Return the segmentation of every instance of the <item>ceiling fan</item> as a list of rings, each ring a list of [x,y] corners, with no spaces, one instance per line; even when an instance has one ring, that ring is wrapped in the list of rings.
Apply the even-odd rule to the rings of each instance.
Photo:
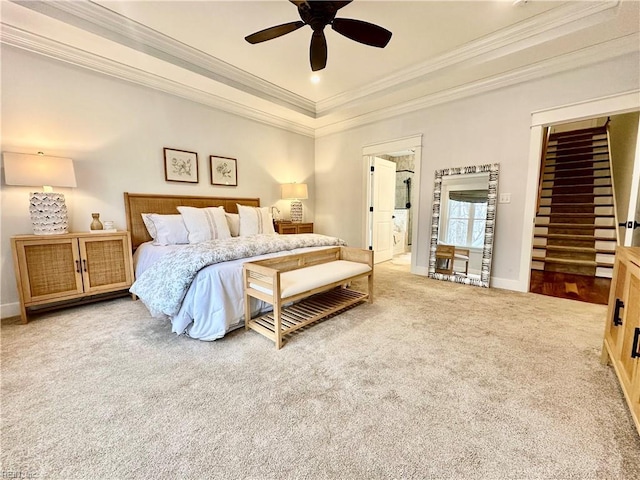
[[[288,0],[297,6],[301,21],[295,21],[271,27],[249,35],[244,39],[249,43],[254,44],[273,39],[294,31],[308,24],[313,30],[310,46],[310,62],[312,71],[317,71],[325,68],[327,61],[327,45],[324,30],[325,26],[330,25],[333,30],[350,39],[366,45],[383,48],[387,45],[392,35],[390,31],[377,25],[359,20],[344,18],[335,18],[337,11],[353,1],[295,0]]]

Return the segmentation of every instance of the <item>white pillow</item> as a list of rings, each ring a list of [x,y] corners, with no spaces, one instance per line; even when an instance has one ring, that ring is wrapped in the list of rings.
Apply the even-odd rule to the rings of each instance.
[[[143,221],[149,233],[153,239],[153,244],[160,245],[185,244],[189,243],[188,238],[188,232],[181,215],[177,214],[168,215],[152,214],[143,213],[142,216]]]
[[[273,219],[268,207],[250,207],[237,204],[240,221],[240,227],[239,232],[240,236],[245,236],[264,233],[264,234],[275,233],[273,223]]]
[[[240,219],[239,214],[227,213],[225,211],[225,214],[230,232],[231,236],[235,237],[239,236],[240,224]]]
[[[143,220],[143,222],[149,234],[152,238],[154,241],[157,236],[157,230],[154,224],[150,217],[153,214],[146,213],[142,213],[141,216]]]
[[[223,207],[213,207],[199,208],[181,206],[177,208],[181,215],[188,231],[188,237],[189,243],[198,243],[209,240],[230,238],[231,236]]]

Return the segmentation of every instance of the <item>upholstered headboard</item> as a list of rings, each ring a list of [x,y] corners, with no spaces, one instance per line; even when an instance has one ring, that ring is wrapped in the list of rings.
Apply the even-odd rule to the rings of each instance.
[[[129,193],[125,191],[124,196],[127,228],[131,235],[132,247],[134,251],[141,243],[151,240],[142,219],[141,213],[178,214],[177,206],[189,206],[201,208],[223,206],[227,213],[237,213],[236,204],[257,207],[261,206],[259,198],[242,198],[168,195]]]

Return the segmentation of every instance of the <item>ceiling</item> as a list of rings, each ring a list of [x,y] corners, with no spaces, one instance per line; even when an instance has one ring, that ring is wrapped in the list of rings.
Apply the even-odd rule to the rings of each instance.
[[[383,49],[361,45],[327,28],[328,61],[317,85],[310,82],[309,49],[311,29],[307,26],[281,37],[252,46],[243,37],[258,30],[299,19],[296,6],[286,0],[252,1],[97,1],[50,2],[28,0],[1,3],[2,42],[207,104],[310,136],[323,135],[448,100],[587,64],[640,49],[638,1],[524,1],[514,4],[513,0],[475,1],[388,1],[356,0],[338,11],[337,17],[357,19],[380,25],[394,33],[389,45]]]

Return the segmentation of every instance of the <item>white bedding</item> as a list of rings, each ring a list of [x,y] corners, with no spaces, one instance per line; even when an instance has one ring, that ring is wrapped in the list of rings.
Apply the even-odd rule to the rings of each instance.
[[[242,278],[242,266],[244,262],[327,248],[331,247],[305,247],[209,265],[199,271],[188,289],[177,314],[169,316],[172,326],[172,331],[178,334],[185,334],[192,338],[209,341],[221,338],[228,332],[244,325],[244,302]],[[158,246],[149,242],[141,245],[136,251],[134,257],[135,274],[137,279],[151,266],[167,254],[185,247],[181,245]],[[270,309],[271,305],[251,297],[252,316]]]

